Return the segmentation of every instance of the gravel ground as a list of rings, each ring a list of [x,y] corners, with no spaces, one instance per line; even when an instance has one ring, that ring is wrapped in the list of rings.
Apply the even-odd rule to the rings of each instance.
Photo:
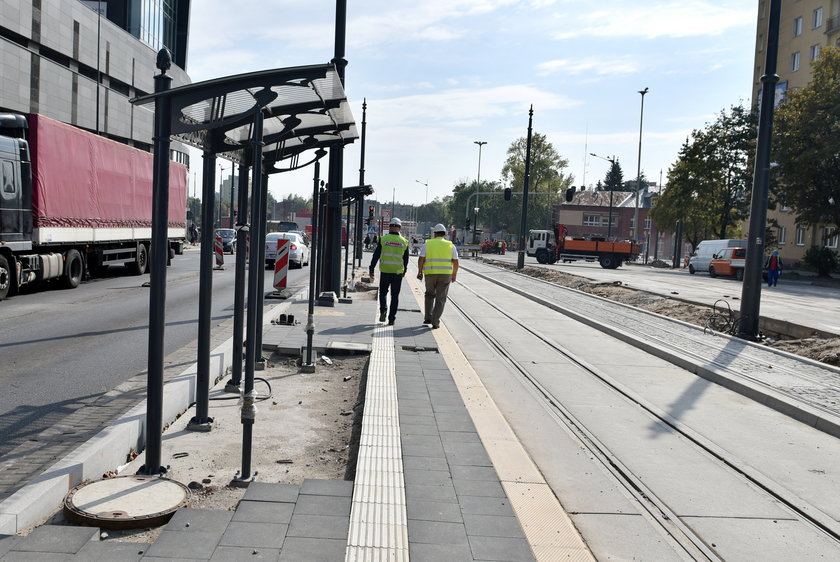
[[[712,311],[709,307],[687,303],[651,293],[626,287],[613,283],[594,282],[582,277],[538,267],[526,266],[521,273],[553,283],[596,295],[700,326],[704,326]],[[771,347],[831,365],[840,366],[840,338],[774,339],[768,338],[765,344]],[[516,269],[513,265],[493,261],[493,265],[510,269]]]

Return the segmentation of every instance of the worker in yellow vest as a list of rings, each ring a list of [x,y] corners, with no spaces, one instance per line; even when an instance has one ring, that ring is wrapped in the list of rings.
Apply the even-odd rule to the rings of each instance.
[[[380,265],[379,301],[380,309],[379,322],[385,322],[387,313],[388,325],[394,325],[396,315],[399,303],[399,295],[404,274],[409,260],[408,241],[400,235],[401,221],[397,218],[392,218],[389,223],[389,233],[379,238],[379,242],[374,251],[369,268],[370,279],[373,280],[376,265],[378,261]],[[389,309],[387,299],[389,291],[391,296]]]
[[[424,324],[431,324],[432,329],[438,329],[447,297],[450,284],[456,280],[459,260],[456,246],[450,241],[446,239],[446,229],[442,224],[438,224],[433,227],[433,238],[426,241],[420,251],[418,265],[419,272],[416,279],[423,280],[425,274],[425,297]]]

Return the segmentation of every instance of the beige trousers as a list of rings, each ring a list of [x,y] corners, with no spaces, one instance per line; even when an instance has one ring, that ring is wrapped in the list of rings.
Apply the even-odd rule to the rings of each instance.
[[[425,284],[425,305],[424,320],[430,321],[433,326],[439,325],[448,294],[448,290],[451,283],[451,274],[428,274],[424,276]]]

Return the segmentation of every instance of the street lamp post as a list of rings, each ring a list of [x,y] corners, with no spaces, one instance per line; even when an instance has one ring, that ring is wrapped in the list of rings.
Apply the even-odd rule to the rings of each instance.
[[[425,195],[425,203],[428,204],[428,188],[429,184],[428,183],[428,178],[425,183],[419,180],[414,181],[418,183],[425,186],[426,190]]]
[[[476,186],[476,203],[474,217],[474,222],[473,226],[474,230],[473,239],[473,244],[477,243],[478,231],[477,216],[479,208],[478,201],[478,194],[480,190],[480,181],[481,159],[482,146],[487,144],[487,141],[474,141],[474,144],[477,144],[479,148],[478,164],[478,168]]]
[[[641,160],[642,138],[642,130],[644,107],[644,97],[648,92],[650,88],[646,87],[638,92],[641,96],[640,123],[639,143],[637,167],[637,183],[635,193],[634,227],[633,236],[634,240],[638,242],[638,222],[639,200],[639,190],[641,187]],[[647,247],[645,251],[647,254]]]
[[[609,205],[608,226],[608,230],[607,239],[609,240],[611,237],[612,217],[613,205],[613,199],[614,191],[613,186],[609,186],[610,188],[610,200]],[[609,158],[600,156],[591,152],[590,155],[607,161],[614,167],[616,163],[615,157],[611,157]]]

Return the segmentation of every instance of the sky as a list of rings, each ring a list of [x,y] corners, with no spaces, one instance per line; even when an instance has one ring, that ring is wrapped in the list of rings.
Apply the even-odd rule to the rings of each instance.
[[[607,174],[609,162],[587,154],[618,158],[626,179],[636,178],[641,125],[641,172],[651,181],[665,179],[690,131],[702,128],[730,105],[750,104],[758,2],[741,0],[599,0],[348,0],[347,6],[345,90],[360,132],[363,100],[367,101],[365,181],[374,187],[374,200],[419,204],[449,195],[456,183],[474,181],[479,173],[482,180],[499,180],[509,146],[527,133],[529,107],[534,106],[533,131],[544,134],[569,165],[562,172],[574,176],[573,185],[593,185]],[[187,71],[194,82],[252,71],[329,62],[334,56],[335,2],[331,0],[202,0],[192,3]],[[311,197],[312,167],[297,172],[273,175],[268,187],[278,201],[291,193]],[[344,186],[359,184],[360,141],[344,150]],[[645,88],[643,121],[641,91]],[[326,178],[326,157],[320,177]]]

